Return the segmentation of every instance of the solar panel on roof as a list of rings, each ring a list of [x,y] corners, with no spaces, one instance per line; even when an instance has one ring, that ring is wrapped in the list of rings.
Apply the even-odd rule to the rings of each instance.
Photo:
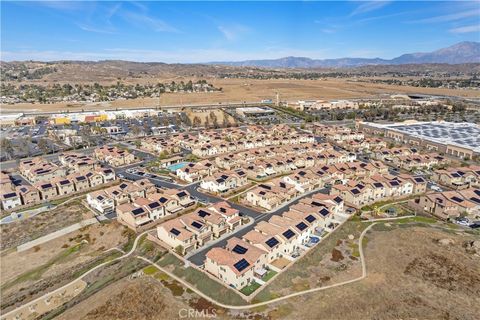
[[[351,192],[356,195],[357,194],[358,194],[361,192],[357,189],[352,189]]]
[[[152,202],[154,203],[150,203],[149,206],[148,204],[149,208],[153,209],[158,207],[161,205],[157,202]]]
[[[133,210],[132,209],[132,213],[133,215],[137,215],[141,214],[145,212],[143,208],[137,208]]]
[[[248,249],[242,246],[237,244],[237,246],[236,244],[232,251],[238,254],[245,254],[248,250]]]
[[[399,184],[399,182],[397,181],[390,181],[390,184],[393,186],[398,186]]]
[[[176,230],[178,229],[172,228],[170,231],[171,233],[177,236],[180,234],[180,231]]]
[[[271,248],[278,244],[279,242],[276,238],[272,237],[273,238],[268,239],[265,243]]]
[[[305,230],[307,227],[307,225],[305,223],[301,222],[295,226],[301,231]]]
[[[179,197],[183,197],[187,195],[186,192],[182,191],[178,193],[177,196]]]
[[[234,267],[240,272],[247,268],[251,264],[245,259],[241,259],[241,260],[234,264]]]
[[[450,199],[459,203],[463,202],[464,200],[458,197],[455,196]]]
[[[199,216],[203,218],[206,216],[210,216],[210,213],[206,212],[208,211],[203,210],[199,210],[198,213]]]
[[[45,189],[46,188],[51,188],[52,186],[52,184],[48,183],[49,184],[44,184],[40,186]]]
[[[295,233],[291,230],[289,229],[281,234],[284,236],[285,236],[285,238],[289,239],[295,235]]]
[[[16,193],[7,193],[9,194],[5,194],[4,197],[6,199],[11,198],[16,196]]]
[[[375,185],[374,186],[377,188],[382,188],[383,186],[383,184],[378,182],[373,184]]]
[[[325,208],[324,207],[321,211],[320,209],[320,214],[324,215],[322,216],[327,216],[329,214],[329,210]]]
[[[470,200],[476,203],[480,204],[480,199],[475,197],[471,197]]]
[[[191,225],[196,228],[199,229],[202,227],[202,224],[198,223],[200,222],[193,221]]]
[[[420,177],[418,177],[414,178],[415,181],[419,183],[425,182],[425,180],[424,179]]]
[[[60,180],[60,185],[64,185],[69,184],[69,181],[67,180],[62,180],[61,182]]]
[[[312,215],[308,215],[305,219],[307,221],[310,223],[311,223],[317,219]]]

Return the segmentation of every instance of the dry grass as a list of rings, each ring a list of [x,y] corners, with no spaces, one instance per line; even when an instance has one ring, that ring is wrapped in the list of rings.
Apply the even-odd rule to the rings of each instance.
[[[79,199],[77,199],[68,204],[46,212],[41,213],[34,217],[4,225],[0,227],[1,242],[0,247],[1,250],[7,249],[22,244],[53,232],[78,222],[85,219],[92,218],[93,216],[90,210],[86,209]]]
[[[160,99],[148,98],[129,100],[120,100],[104,103],[83,103],[73,104],[68,102],[51,104],[19,104],[14,106],[8,105],[2,106],[2,112],[23,110],[28,111],[60,111],[64,110],[77,111],[82,109],[89,110],[101,110],[107,108],[132,108],[192,104],[220,103],[225,104],[229,102],[258,101],[265,99],[274,99],[275,92],[279,92],[281,100],[293,101],[301,99],[340,99],[373,97],[383,93],[417,93],[439,95],[449,95],[465,97],[478,97],[478,90],[460,90],[437,88],[424,88],[378,84],[361,82],[356,82],[350,79],[304,80],[287,80],[283,79],[275,80],[229,79],[207,79],[216,87],[222,87],[224,92],[202,93],[170,93],[162,95]],[[192,79],[185,77],[178,77],[175,81]],[[172,79],[156,79],[154,81],[167,81]],[[146,82],[139,78],[137,82]]]
[[[478,300],[480,293],[480,257],[467,254],[462,246],[463,241],[473,237],[465,234],[448,233],[430,228],[406,226],[369,232],[366,253],[368,273],[367,278],[359,282],[293,299],[287,302],[294,308],[287,317],[273,316],[271,319],[408,319],[476,319],[480,311]],[[448,246],[439,245],[438,239],[450,238],[456,243]],[[271,313],[276,308],[272,306],[265,311],[267,315],[276,315]],[[277,309],[283,304],[277,304]]]

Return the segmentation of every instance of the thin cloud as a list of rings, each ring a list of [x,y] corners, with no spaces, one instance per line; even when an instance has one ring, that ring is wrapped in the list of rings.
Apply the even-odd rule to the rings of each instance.
[[[446,15],[441,15],[433,17],[423,19],[408,21],[411,23],[435,23],[448,22],[460,20],[471,17],[480,15],[480,10],[467,10],[469,11],[464,11]]]
[[[356,7],[350,14],[350,18],[357,15],[366,13],[377,10],[381,8],[382,8],[390,3],[390,1],[372,1],[368,2],[365,2]]]
[[[467,26],[450,29],[449,32],[454,33],[467,33],[476,32],[480,32],[480,25],[469,25],[471,26]]]
[[[126,12],[122,12],[122,17],[128,22],[139,27],[147,27],[151,29],[156,32],[168,32],[179,33],[180,31],[174,27],[162,20],[143,14],[128,11]]]
[[[218,29],[228,41],[235,41],[250,30],[248,27],[241,25],[236,25],[230,26],[226,26],[222,25],[218,26]]]
[[[82,24],[77,24],[78,27],[83,30],[89,32],[99,33],[106,34],[112,34],[116,33],[114,30],[101,28],[96,27],[88,25]]]

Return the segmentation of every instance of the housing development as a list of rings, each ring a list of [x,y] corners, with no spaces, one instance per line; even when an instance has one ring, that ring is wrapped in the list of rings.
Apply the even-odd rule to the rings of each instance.
[[[0,0],[2,26],[0,79],[0,320],[95,319],[168,320],[173,319],[271,320],[428,319],[479,319],[480,309],[480,56],[478,3],[461,1],[425,2],[370,1],[210,2],[45,1],[25,2]]]

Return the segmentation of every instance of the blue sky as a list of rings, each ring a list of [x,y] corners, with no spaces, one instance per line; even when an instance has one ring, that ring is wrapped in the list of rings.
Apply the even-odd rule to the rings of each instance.
[[[318,2],[312,1],[274,2],[127,2],[103,1],[99,2],[1,1],[1,60],[54,60],[65,59],[88,60],[117,59],[140,61],[185,62],[230,61],[250,59],[278,58],[286,56],[304,56],[313,58],[366,57],[392,58],[404,53],[435,50],[462,41],[480,41],[480,1],[465,1],[443,2],[438,1],[416,2],[373,1],[369,2],[351,1]]]

